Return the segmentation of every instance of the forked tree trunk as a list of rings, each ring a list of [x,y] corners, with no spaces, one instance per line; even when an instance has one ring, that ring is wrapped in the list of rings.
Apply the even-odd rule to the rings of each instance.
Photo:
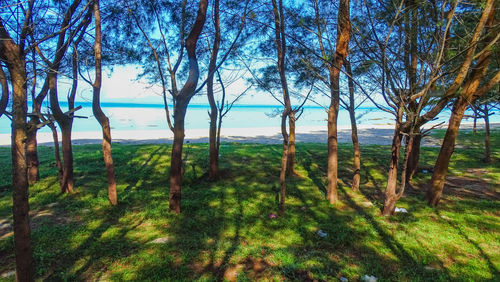
[[[117,205],[117,200],[116,181],[114,165],[111,150],[111,132],[109,120],[101,108],[100,103],[100,95],[102,80],[101,49],[101,20],[100,15],[99,0],[94,0],[93,8],[95,24],[95,42],[94,46],[95,60],[95,81],[93,85],[93,101],[92,105],[93,113],[101,126],[103,137],[102,144],[103,156],[106,169],[108,188],[108,199],[111,205]]]
[[[174,137],[171,156],[170,179],[169,210],[177,213],[181,213],[181,195],[182,173],[182,150],[184,138],[184,123],[187,107],[191,98],[195,95],[196,88],[199,77],[199,73],[198,60],[196,56],[196,45],[205,23],[208,4],[208,0],[200,0],[197,14],[195,22],[186,40],[186,49],[188,54],[189,66],[189,75],[184,85],[178,94],[173,97],[176,101],[174,112]]]
[[[62,141],[63,169],[63,176],[60,184],[61,193],[72,193],[74,190],[73,167],[73,160],[71,138],[71,128],[72,124],[70,116],[63,113],[59,105],[58,99],[57,82],[57,73],[51,71],[48,73],[49,89],[49,95],[51,108],[53,112],[53,116],[59,125],[60,129],[61,129]]]
[[[484,138],[485,146],[485,162],[487,163],[491,163],[490,143],[490,129],[489,114],[488,109],[486,104],[484,107],[484,111],[485,131],[485,140]]]
[[[295,159],[296,149],[295,145],[296,139],[296,135],[295,130],[296,132],[295,123],[296,121],[295,116],[295,112],[291,111],[289,115],[289,126],[288,147],[288,152],[286,169],[287,175],[294,175],[296,174],[295,167]]]

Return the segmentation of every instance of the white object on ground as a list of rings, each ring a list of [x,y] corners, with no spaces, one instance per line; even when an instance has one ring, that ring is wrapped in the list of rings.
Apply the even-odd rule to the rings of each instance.
[[[348,278],[344,277],[340,277],[339,281],[340,280],[342,282],[348,282]]]
[[[167,243],[169,239],[167,238],[169,237],[165,237],[161,238],[158,238],[150,242],[150,243],[155,244],[163,244]]]
[[[317,233],[317,235],[323,238],[327,237],[327,233],[321,230],[318,230]]]
[[[400,208],[396,207],[395,210],[395,212],[408,213],[408,211],[404,208]]]
[[[378,279],[376,277],[371,275],[369,276],[365,274],[361,279],[361,281],[370,282],[376,282]]]

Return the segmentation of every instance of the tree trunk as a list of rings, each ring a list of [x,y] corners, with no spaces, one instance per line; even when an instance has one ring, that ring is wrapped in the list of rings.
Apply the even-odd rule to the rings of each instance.
[[[61,188],[61,193],[73,193],[74,189],[74,177],[73,156],[72,151],[71,128],[71,123],[67,122],[68,123],[59,123],[61,131],[62,139],[62,144],[63,166],[63,175],[61,183],[62,183]]]
[[[188,53],[189,67],[189,74],[185,83],[180,92],[174,95],[175,102],[174,113],[174,137],[171,156],[170,179],[169,209],[179,214],[181,211],[181,195],[182,173],[182,150],[184,138],[184,123],[187,107],[191,98],[196,94],[196,88],[199,77],[199,71],[198,60],[196,56],[196,45],[205,23],[208,4],[208,0],[200,0],[197,14],[195,22],[185,42],[185,47]]]
[[[3,23],[0,23],[0,58],[6,62],[9,70],[12,88],[12,96],[13,100],[12,109],[13,114],[12,121],[11,149],[12,163],[13,208],[14,234],[14,249],[16,265],[16,281],[34,281],[34,267],[32,258],[31,235],[29,215],[28,184],[25,144],[27,133],[27,96],[25,62],[22,52],[19,46],[15,44],[5,30]]]
[[[289,144],[288,135],[286,131],[286,120],[288,115],[287,111],[288,109],[283,110],[282,118],[281,127],[283,139],[283,149],[281,161],[280,180],[280,215],[284,215],[285,211],[286,186],[286,175],[287,167],[289,152],[288,153]]]
[[[397,200],[396,189],[397,185],[398,167],[398,163],[400,155],[401,143],[402,135],[400,129],[402,113],[400,109],[396,122],[392,143],[391,155],[391,159],[388,174],[388,178],[386,187],[385,191],[385,195],[384,208],[381,215],[392,215],[394,211]]]
[[[351,135],[353,146],[354,153],[353,154],[353,168],[354,170],[352,184],[352,190],[355,191],[359,191],[360,180],[361,156],[360,148],[357,131],[357,126],[355,116],[354,109],[353,109],[349,111],[351,123]]]
[[[440,200],[445,183],[445,179],[450,160],[455,148],[455,143],[458,135],[459,127],[465,111],[468,105],[467,99],[462,96],[460,96],[455,103],[449,120],[449,124],[437,159],[435,164],[431,181],[431,186],[427,194],[428,205],[437,206]]]
[[[327,197],[328,201],[333,204],[338,200],[337,184],[338,180],[338,150],[337,127],[338,112],[339,108],[340,81],[340,71],[346,58],[347,58],[348,46],[350,39],[350,0],[341,0],[339,4],[338,21],[336,47],[336,51],[334,55],[332,64],[329,65],[330,81],[330,89],[331,99],[328,114],[328,163],[327,176],[328,180]]]
[[[47,125],[51,128],[54,144],[54,155],[56,163],[56,165],[58,173],[58,179],[60,183],[60,187],[62,187],[63,175],[63,168],[60,155],[59,143],[57,130],[55,126],[51,123]]]
[[[100,94],[102,82],[101,48],[101,24],[99,0],[94,0],[93,10],[95,22],[95,41],[94,45],[95,61],[95,80],[93,86],[93,98],[92,105],[93,113],[101,126],[103,137],[102,144],[103,156],[106,169],[108,188],[108,199],[111,205],[117,205],[117,201],[116,180],[113,160],[111,150],[111,132],[109,120],[101,108],[100,103]]]
[[[360,148],[357,130],[357,126],[355,113],[354,84],[351,67],[349,60],[345,60],[344,64],[347,74],[348,78],[349,96],[349,105],[348,110],[350,119],[351,127],[351,135],[353,146],[353,171],[354,169],[352,184],[352,191],[359,191],[360,179],[360,175],[361,157]]]
[[[219,14],[219,1],[215,0],[214,5],[214,21],[215,35],[211,55],[208,71],[209,72],[207,80],[207,95],[210,107],[210,118],[209,141],[209,179],[213,180],[218,177],[218,161],[219,149],[217,145],[217,128],[218,110],[216,105],[214,96],[213,83],[216,67],[217,58],[218,54],[221,37],[220,33]]]
[[[296,174],[295,167],[295,156],[296,152],[295,143],[296,138],[295,131],[295,112],[291,110],[289,117],[289,126],[288,147],[288,152],[286,169],[287,175],[294,175]]]
[[[477,110],[473,110],[473,134],[475,135],[477,132]]]
[[[184,122],[186,111],[182,105],[177,104],[175,109],[174,116],[174,136],[171,155],[170,176],[170,184],[169,207],[170,211],[172,211],[178,214],[181,212],[181,195],[182,173],[182,155],[184,136]]]
[[[490,129],[489,116],[489,112],[486,104],[484,107],[484,111],[485,131],[485,140],[484,138],[485,146],[485,162],[487,163],[491,163],[490,144]]]
[[[422,136],[420,133],[420,128],[414,130],[419,133],[413,137],[413,144],[410,145],[412,149],[409,154],[407,174],[406,175],[406,180],[407,184],[410,184],[414,175],[418,172],[418,168],[420,152],[420,148],[421,144]]]
[[[332,102],[329,109],[328,114],[328,141],[327,145],[328,147],[328,161],[327,177],[328,181],[327,196],[327,200],[332,204],[338,201],[338,193],[337,189],[338,175],[338,149],[337,130],[338,102],[338,98],[336,104]]]
[[[28,182],[30,185],[36,183],[40,179],[39,170],[39,163],[37,149],[37,139],[36,137],[38,129],[37,126],[39,123],[39,119],[35,117],[31,117],[30,121],[28,123],[27,135],[26,144],[26,159],[28,171]]]
[[[2,94],[0,100],[0,118],[4,113],[8,104],[9,94],[8,84],[6,75],[5,74],[2,66],[0,64],[0,83],[2,90]]]

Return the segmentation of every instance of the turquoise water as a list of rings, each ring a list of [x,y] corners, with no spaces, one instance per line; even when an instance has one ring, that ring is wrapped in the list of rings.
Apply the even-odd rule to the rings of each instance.
[[[162,104],[136,104],[114,103],[102,103],[102,108],[110,119],[112,130],[149,130],[168,129],[164,108]],[[282,107],[271,105],[234,105],[230,112],[223,118],[223,127],[230,128],[275,127],[280,126],[279,112]],[[189,105],[186,117],[185,129],[198,129],[207,128],[209,124],[208,105],[198,105]],[[82,109],[77,111],[76,115],[87,117],[75,119],[73,128],[75,132],[94,131],[100,131],[99,125],[92,115],[91,103],[87,102],[77,103],[76,106],[81,105]],[[374,107],[366,107],[357,110],[359,124],[393,124],[393,116]],[[301,116],[297,121],[297,126],[326,126],[327,115],[324,109],[318,106],[306,106]],[[10,133],[11,123],[7,117],[1,116],[0,121],[0,133]],[[349,125],[350,123],[347,111],[340,109],[338,125]],[[445,111],[439,117],[438,121],[447,121],[450,111]],[[60,103],[63,110],[67,107],[67,103]],[[49,128],[42,128],[40,132],[49,132]],[[495,114],[492,118],[499,119]]]

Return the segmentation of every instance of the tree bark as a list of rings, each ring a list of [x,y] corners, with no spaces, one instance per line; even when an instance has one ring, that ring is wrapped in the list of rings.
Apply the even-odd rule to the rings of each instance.
[[[12,167],[13,205],[14,237],[14,249],[16,265],[16,281],[34,281],[34,268],[32,255],[30,221],[29,217],[28,184],[25,144],[26,138],[27,120],[27,90],[26,79],[25,60],[22,48],[13,41],[3,25],[0,21],[0,57],[7,65],[10,75],[12,88],[13,108],[11,144]]]
[[[111,132],[109,120],[108,118],[102,110],[100,104],[100,94],[102,82],[101,46],[101,22],[99,0],[94,0],[93,8],[95,24],[95,42],[94,46],[95,60],[95,80],[93,86],[93,98],[92,105],[93,113],[101,126],[103,137],[102,143],[103,157],[106,169],[108,188],[108,199],[111,205],[117,205],[117,200],[116,181],[114,165],[111,150]]]
[[[328,114],[328,163],[327,176],[328,182],[327,195],[327,199],[331,204],[335,203],[338,199],[337,182],[338,184],[338,150],[337,127],[337,123],[339,107],[339,101],[340,71],[347,56],[348,46],[350,39],[350,0],[341,0],[339,5],[336,50],[332,63],[329,68],[330,78],[330,87],[331,99]]]

